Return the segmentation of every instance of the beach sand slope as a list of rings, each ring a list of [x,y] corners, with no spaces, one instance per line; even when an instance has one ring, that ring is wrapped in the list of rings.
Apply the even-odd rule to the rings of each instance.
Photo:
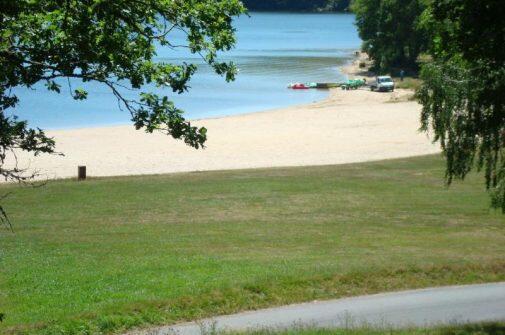
[[[378,93],[365,90],[347,91],[333,89],[326,100],[308,105],[291,107],[282,109],[214,119],[198,120],[193,124],[208,127],[208,141],[205,150],[197,150],[161,134],[149,134],[134,130],[132,126],[121,126],[55,131],[48,132],[57,141],[57,150],[66,156],[43,155],[37,158],[20,152],[19,156],[20,166],[39,170],[39,179],[75,177],[78,165],[86,165],[89,176],[114,176],[214,170],[340,164],[421,155],[439,152],[439,147],[431,143],[427,135],[419,132],[420,105],[407,99],[411,92],[398,90],[393,93]]]

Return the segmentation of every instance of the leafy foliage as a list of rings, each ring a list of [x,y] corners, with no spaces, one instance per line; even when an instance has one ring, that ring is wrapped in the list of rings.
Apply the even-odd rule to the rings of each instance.
[[[121,93],[121,87],[139,90],[147,84],[170,88],[175,93],[180,94],[188,90],[188,82],[197,69],[193,64],[168,64],[154,62],[155,44],[175,49],[183,48],[200,55],[219,74],[225,76],[227,80],[233,80],[236,72],[234,64],[219,62],[216,57],[218,51],[226,51],[233,47],[235,40],[232,18],[246,11],[239,0],[69,0],[0,0],[0,80],[0,175],[7,180],[26,181],[32,177],[16,166],[5,166],[8,156],[13,157],[18,149],[38,154],[55,152],[55,142],[40,129],[30,127],[28,123],[8,114],[20,103],[13,91],[16,87],[32,87],[39,82],[44,82],[47,89],[60,94],[62,79],[74,78],[86,82],[98,82],[108,87],[118,100],[120,108],[129,112],[137,129],[143,129],[147,132],[161,131],[174,138],[184,140],[188,145],[197,149],[203,147],[206,140],[206,128],[197,129],[184,119],[182,111],[176,108],[167,96],[161,96],[148,92],[143,92],[138,100],[127,99]],[[183,31],[186,37],[186,45],[175,45],[172,39],[174,31]],[[70,90],[75,100],[85,100],[89,93],[81,88]]]
[[[426,19],[434,29],[434,42],[431,52],[435,61],[425,65],[422,71],[423,84],[418,93],[418,98],[423,105],[422,120],[422,129],[426,131],[431,129],[441,144],[447,159],[447,180],[449,184],[453,178],[464,178],[474,167],[485,172],[486,186],[491,190],[493,207],[501,208],[505,213],[505,95],[505,48],[505,25],[502,19],[505,12],[505,7],[500,0],[486,1],[485,5],[469,0],[446,0],[434,2],[426,14]]]
[[[356,15],[356,22],[360,36],[363,41],[363,48],[374,61],[377,70],[388,70],[394,67],[417,69],[417,59],[420,53],[426,50],[429,40],[429,34],[420,23],[421,14],[427,7],[427,0],[354,0],[352,8]]]
[[[474,168],[485,171],[486,187],[491,190],[493,207],[501,207],[505,213],[505,96],[505,27],[503,20],[505,8],[501,0],[490,0],[483,3],[470,0],[443,0],[439,1],[419,0],[356,0],[353,4],[360,35],[364,41],[363,48],[375,62],[376,69],[380,71],[391,70],[396,67],[417,69],[418,56],[422,53],[429,53],[432,59],[423,65],[421,72],[422,85],[416,95],[423,106],[421,130],[432,131],[436,140],[440,142],[447,159],[446,179],[449,184],[456,178],[464,178]]]

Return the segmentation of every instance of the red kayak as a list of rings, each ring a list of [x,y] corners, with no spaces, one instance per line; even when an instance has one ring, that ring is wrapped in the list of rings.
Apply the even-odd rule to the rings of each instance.
[[[309,89],[309,87],[305,86],[307,85],[301,84],[295,84],[290,88],[295,89]]]

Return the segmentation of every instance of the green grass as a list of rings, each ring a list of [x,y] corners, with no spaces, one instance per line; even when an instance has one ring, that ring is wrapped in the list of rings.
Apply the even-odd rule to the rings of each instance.
[[[444,163],[440,157],[423,157],[353,165],[180,174],[156,176],[96,179],[85,182],[57,181],[36,189],[1,185],[0,193],[13,191],[5,205],[15,226],[15,233],[0,231],[0,311],[6,314],[0,333],[69,334],[110,333],[141,326],[167,323],[275,305],[385,291],[450,284],[462,284],[505,280],[505,218],[501,213],[490,210],[488,196],[484,190],[482,177],[473,175],[448,189],[443,184]]]
[[[445,327],[426,329],[386,329],[352,329],[336,329],[332,330],[328,329],[295,328],[288,330],[281,331],[269,330],[262,330],[245,333],[237,333],[244,335],[505,335],[505,323],[484,323],[482,324],[456,325]]]
[[[393,78],[396,88],[403,89],[407,89],[416,90],[420,87],[422,82],[420,79],[412,77],[405,77],[403,81],[401,81],[399,77],[397,77]]]

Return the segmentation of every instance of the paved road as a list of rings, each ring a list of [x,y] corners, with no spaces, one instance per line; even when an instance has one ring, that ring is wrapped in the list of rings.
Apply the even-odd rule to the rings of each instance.
[[[296,325],[342,328],[364,325],[386,327],[425,326],[445,324],[459,322],[475,322],[505,320],[505,282],[490,284],[446,287],[390,293],[335,300],[307,303],[242,313],[168,327],[164,327],[136,334],[165,335],[171,334],[188,335],[201,335],[202,327],[209,330],[212,324],[217,331],[227,330],[240,331],[257,328],[284,328]]]

